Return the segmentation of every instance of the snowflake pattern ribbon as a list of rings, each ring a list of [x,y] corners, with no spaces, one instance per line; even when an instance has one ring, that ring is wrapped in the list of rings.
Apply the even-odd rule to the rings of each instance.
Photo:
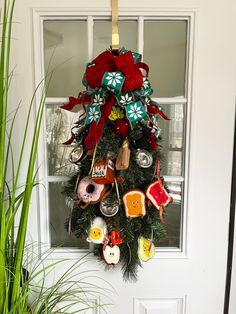
[[[136,101],[125,106],[126,114],[127,117],[130,123],[132,128],[134,128],[136,124],[140,121],[144,120],[148,120],[148,117],[146,112],[141,101]]]
[[[99,122],[101,115],[100,107],[96,105],[88,105],[86,108],[86,113],[87,115],[85,124],[87,125],[88,124],[92,123],[92,121],[95,121],[97,125],[98,121]]]
[[[153,116],[158,114],[165,119],[168,119],[159,105],[152,101],[150,97],[153,92],[151,85],[147,77],[149,69],[147,65],[141,62],[142,57],[139,53],[121,49],[118,56],[113,56],[109,50],[102,53],[95,59],[87,65],[85,74],[83,78],[83,83],[87,90],[80,93],[78,100],[73,98],[69,104],[64,105],[64,109],[71,110],[78,102],[85,110],[86,118],[84,122],[79,125],[86,125],[93,124],[98,125],[101,118],[106,117],[113,121],[122,114],[109,113],[109,106],[106,105],[110,97],[116,100],[114,104],[120,106],[120,110],[129,121],[132,129],[139,121],[148,125],[152,134],[157,140],[160,135],[161,129],[157,126],[157,122]],[[142,69],[146,71],[146,76],[139,70]],[[104,116],[104,112],[108,112],[108,116]],[[75,137],[72,130],[72,138]]]
[[[124,75],[120,72],[119,71],[115,72],[105,72],[102,82],[102,85],[112,92],[116,94],[120,93],[125,79]]]

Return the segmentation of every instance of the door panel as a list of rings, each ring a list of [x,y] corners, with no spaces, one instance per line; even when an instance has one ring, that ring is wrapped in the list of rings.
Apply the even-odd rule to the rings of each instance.
[[[184,96],[185,101],[176,99],[176,103],[188,104],[187,117],[189,133],[186,139],[186,158],[181,159],[185,167],[183,196],[185,205],[182,220],[182,237],[180,245],[175,241],[174,248],[163,248],[158,250],[154,259],[143,265],[139,272],[139,280],[135,283],[124,283],[118,270],[106,272],[93,258],[85,268],[98,269],[98,275],[106,279],[116,288],[117,295],[112,295],[114,306],[107,309],[108,313],[117,314],[145,313],[172,314],[221,314],[223,309],[226,262],[230,193],[236,75],[236,47],[235,38],[232,34],[236,28],[235,12],[236,8],[235,1],[214,0],[189,2],[168,0],[164,2],[133,0],[128,2],[120,0],[120,14],[123,18],[139,16],[145,16],[167,20],[172,18],[189,20],[190,30],[187,34],[190,45],[187,49],[188,75],[183,89],[183,81],[173,94],[166,94],[167,88],[163,91],[164,98],[175,95]],[[70,17],[75,20],[84,15],[110,17],[110,0],[74,1],[60,1],[60,8],[56,0],[23,0],[16,3],[16,19],[22,23],[14,26],[18,41],[13,44],[15,48],[12,58],[18,66],[14,86],[14,98],[28,100],[34,89],[31,78],[35,76],[35,85],[43,76],[43,29],[42,18],[46,16],[59,16]],[[40,240],[44,247],[50,247],[50,214],[43,211],[48,206],[45,201],[45,189],[33,198],[32,208],[38,208],[39,215],[35,214],[35,210],[31,210],[29,233],[36,240]],[[64,257],[72,258],[56,271],[54,277],[58,276],[77,258],[83,254],[76,249],[64,247],[54,251],[51,258],[60,258]],[[39,158],[41,173],[46,173],[47,165],[47,156],[43,148],[45,144],[41,142]],[[88,41],[88,57],[92,59],[93,43]],[[138,50],[143,49],[139,34],[137,40]],[[170,161],[180,158],[170,153]],[[50,99],[52,106],[60,103],[56,100]],[[138,28],[145,21],[138,19]],[[91,26],[88,30],[88,35],[92,33]],[[13,146],[17,149],[18,139]],[[58,96],[66,96],[67,91]],[[155,70],[153,64],[151,71]],[[22,120],[18,121],[20,127]],[[47,137],[42,134],[42,139]]]

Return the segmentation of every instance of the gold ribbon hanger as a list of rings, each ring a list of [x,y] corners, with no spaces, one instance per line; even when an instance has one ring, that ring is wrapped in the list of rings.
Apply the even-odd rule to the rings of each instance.
[[[118,50],[119,48],[119,41],[118,24],[118,0],[112,0],[112,50]]]

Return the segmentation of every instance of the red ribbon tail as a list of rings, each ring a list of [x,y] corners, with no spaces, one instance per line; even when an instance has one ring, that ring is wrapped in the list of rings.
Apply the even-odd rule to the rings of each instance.
[[[98,124],[95,123],[95,121],[93,121],[91,127],[85,140],[85,144],[88,150],[90,150],[94,149],[94,148],[99,141],[102,135],[104,127],[105,122],[105,118],[103,117],[102,116]]]
[[[148,77],[149,73],[149,67],[146,63],[140,62],[136,64],[135,67],[137,67],[137,68],[145,70],[146,74],[146,77]]]
[[[60,108],[65,110],[70,111],[74,108],[75,105],[70,103],[66,103],[68,104],[64,104],[60,106]]]
[[[164,210],[162,205],[159,209],[159,215],[160,219],[163,224],[166,224],[166,222],[163,216],[163,212]]]
[[[158,114],[163,118],[166,120],[170,120],[164,113],[163,111],[158,108]]]
[[[68,145],[72,144],[75,138],[75,133],[74,135],[73,131],[71,131],[71,137],[65,142],[63,142],[63,145]]]

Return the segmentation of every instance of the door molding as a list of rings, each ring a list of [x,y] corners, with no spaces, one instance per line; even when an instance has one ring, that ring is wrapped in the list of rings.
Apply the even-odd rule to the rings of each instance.
[[[230,292],[233,292],[231,283],[232,281],[232,269],[235,273],[236,271],[236,261],[233,261],[234,248],[235,242],[234,244],[235,226],[235,218],[236,196],[236,114],[235,117],[235,123],[234,144],[233,153],[232,176],[231,190],[230,207],[229,227],[228,246],[227,266],[226,277],[225,291],[224,310],[223,314],[227,314],[229,313],[230,305],[230,299],[235,296]]]
[[[190,145],[191,127],[191,122],[194,111],[194,95],[193,90],[195,90],[195,71],[197,55],[196,50],[197,8],[188,9],[180,7],[176,8],[165,8],[157,7],[153,0],[153,6],[148,7],[120,7],[119,12],[121,18],[134,16],[139,17],[140,15],[155,19],[164,20],[184,20],[188,21],[188,30],[186,70],[187,71],[186,80],[186,102],[188,106],[186,121],[185,163],[184,164],[185,169],[184,180],[184,185],[182,217],[181,228],[182,232],[180,248],[176,249],[168,248],[163,248],[157,249],[158,254],[154,258],[182,259],[189,258],[190,252],[190,247],[188,239],[188,230],[189,218],[191,211],[190,201],[188,200],[189,192],[189,166],[191,149]],[[86,3],[85,7],[82,3],[81,7],[36,7],[32,8],[32,17],[34,45],[35,87],[41,82],[44,76],[43,43],[43,22],[46,18],[50,20],[57,19],[75,19],[93,16],[109,17],[111,13],[110,7],[93,7]],[[50,243],[49,216],[49,208],[48,203],[45,197],[45,189],[40,185],[37,190],[37,203],[39,224],[39,228],[38,232],[41,245],[40,249],[42,253],[51,249]],[[45,119],[43,120],[42,136],[40,136],[38,161],[39,169],[39,181],[45,184],[44,180],[46,172],[45,165],[46,155],[44,139],[45,137]],[[74,248],[57,248],[52,250],[52,254],[50,254],[50,258],[67,258],[76,259],[86,251]],[[63,103],[64,99],[55,98],[47,101],[49,102],[53,100],[54,103]],[[160,103],[166,103],[169,99],[162,98],[157,99]],[[36,97],[36,104],[40,96],[41,90],[39,88]],[[140,51],[142,45],[139,42],[138,46]],[[143,23],[141,18],[137,23]],[[89,48],[92,50],[92,43]]]

